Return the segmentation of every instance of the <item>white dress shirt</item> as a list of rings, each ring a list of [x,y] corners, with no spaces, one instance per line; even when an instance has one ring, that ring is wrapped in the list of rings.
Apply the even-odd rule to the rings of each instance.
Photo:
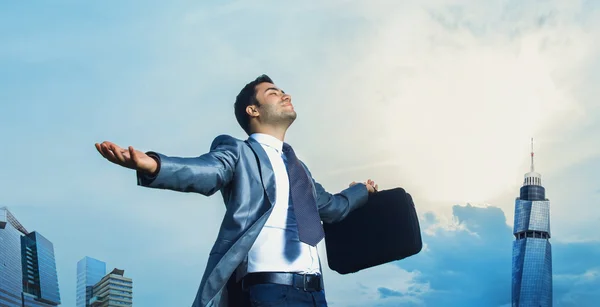
[[[316,248],[300,241],[298,237],[297,225],[294,218],[287,218],[294,210],[289,204],[289,183],[287,171],[284,163],[282,150],[283,142],[275,137],[266,134],[254,133],[250,137],[259,142],[267,154],[274,171],[276,188],[276,198],[272,212],[249,252],[247,272],[293,272],[315,274],[320,273],[319,256]]]

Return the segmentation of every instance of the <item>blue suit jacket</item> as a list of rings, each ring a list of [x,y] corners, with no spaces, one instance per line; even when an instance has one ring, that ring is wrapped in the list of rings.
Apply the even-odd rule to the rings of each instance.
[[[220,190],[226,207],[226,211],[216,240],[210,252],[209,259],[192,307],[209,306],[228,306],[226,285],[238,267],[245,262],[249,251],[270,214],[275,200],[275,180],[273,170],[267,155],[261,145],[252,138],[243,141],[227,135],[220,135],[213,141],[209,152],[194,158],[169,157],[155,152],[148,152],[159,159],[160,168],[157,174],[152,178],[138,172],[138,185],[155,188],[187,192],[195,192],[208,196]],[[334,195],[329,193],[313,179],[313,189],[321,219],[325,224],[342,220],[353,210],[366,203],[368,196],[368,191],[364,184],[357,184]],[[313,177],[307,167],[303,164],[310,178]]]

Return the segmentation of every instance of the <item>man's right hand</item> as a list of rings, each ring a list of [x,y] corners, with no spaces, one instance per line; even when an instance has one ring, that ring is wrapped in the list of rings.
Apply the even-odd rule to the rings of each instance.
[[[150,174],[154,174],[158,168],[158,164],[155,159],[140,151],[136,150],[131,146],[126,149],[122,148],[111,142],[105,141],[100,144],[96,143],[95,146],[99,153],[105,158],[111,162],[132,169]]]

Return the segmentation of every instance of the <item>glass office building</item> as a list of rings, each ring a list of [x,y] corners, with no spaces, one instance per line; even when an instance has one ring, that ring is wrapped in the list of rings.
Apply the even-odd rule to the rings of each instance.
[[[553,292],[552,279],[552,257],[550,240],[550,222],[549,201],[545,196],[545,189],[541,184],[541,174],[534,172],[533,157],[533,150],[531,156],[531,171],[525,175],[524,183],[520,190],[520,195],[515,201],[514,232],[515,239],[513,243],[512,266],[512,307],[534,306],[539,307],[552,307],[552,296]]]
[[[21,236],[28,233],[23,227],[12,215],[5,207],[0,209],[0,306],[17,307],[22,307],[22,299],[21,294],[23,290],[22,281],[21,246]]]
[[[44,303],[51,306],[55,306],[60,304],[60,297],[53,244],[40,234],[35,231],[22,237],[22,252],[23,274],[23,280],[24,292],[36,296],[39,302]],[[39,306],[47,306],[43,304]]]
[[[90,307],[89,302],[93,294],[93,286],[101,280],[106,274],[106,263],[90,257],[85,257],[77,263],[77,277],[76,300],[76,307]]]
[[[37,232],[28,232],[5,207],[0,209],[0,307],[45,307],[56,306],[60,304],[60,298],[56,266],[55,262],[53,244]]]

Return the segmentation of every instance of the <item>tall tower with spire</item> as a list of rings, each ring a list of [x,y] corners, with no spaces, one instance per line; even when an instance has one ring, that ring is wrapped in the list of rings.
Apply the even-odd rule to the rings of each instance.
[[[512,307],[523,307],[527,306],[544,307],[551,307],[553,290],[552,279],[552,257],[550,240],[550,224],[549,201],[545,196],[545,189],[541,183],[541,175],[535,171],[534,163],[533,140],[532,138],[531,163],[530,172],[526,173],[523,185],[520,189],[520,196],[515,200],[514,232],[515,239],[513,243],[512,264]]]

